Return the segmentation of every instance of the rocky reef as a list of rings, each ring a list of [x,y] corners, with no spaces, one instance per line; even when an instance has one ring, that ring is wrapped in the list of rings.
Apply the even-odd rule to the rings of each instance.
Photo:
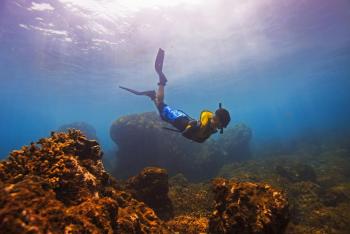
[[[144,202],[153,209],[154,209],[159,217],[164,220],[170,220],[173,216],[173,209],[172,204],[168,196],[169,188],[167,171],[165,169],[150,167],[143,169],[138,175],[130,178],[126,182],[125,190],[129,192],[138,200]]]
[[[276,188],[283,189],[288,194],[290,210],[290,222],[285,233],[349,233],[350,217],[350,176],[349,172],[350,166],[350,152],[349,145],[336,143],[331,145],[326,139],[326,142],[319,141],[315,144],[307,145],[304,140],[301,145],[297,144],[294,151],[285,154],[263,159],[226,165],[220,170],[219,175],[237,181],[253,182],[256,183],[263,182],[268,183]]]
[[[170,175],[174,175],[178,173],[182,173],[189,179],[193,181],[200,181],[204,179],[209,179],[215,176],[220,168],[226,163],[230,162],[246,160],[250,158],[250,142],[252,135],[251,131],[245,124],[238,124],[233,128],[227,130],[225,134],[216,140],[210,139],[202,144],[192,142],[175,132],[167,131],[162,127],[170,127],[154,112],[145,113],[125,116],[118,119],[113,123],[110,129],[110,135],[114,142],[118,145],[117,160],[117,165],[113,174],[118,177],[126,178],[135,174],[143,168],[149,166],[157,166],[167,169]]]
[[[289,221],[288,203],[284,194],[280,191],[273,189],[269,184],[260,184],[248,182],[242,182],[230,181],[222,178],[214,180],[215,204],[215,210],[210,217],[209,224],[209,233],[283,233]]]
[[[67,133],[52,133],[51,137],[41,139],[36,143],[32,143],[10,153],[9,158],[0,162],[0,229],[5,233],[162,233],[166,233],[167,229],[154,211],[142,202],[137,201],[132,195],[119,189],[115,180],[104,169],[101,159],[102,155],[99,144],[93,140],[89,140],[78,131],[72,130]]]
[[[283,233],[288,224],[289,218],[288,202],[286,196],[282,191],[272,188],[270,185],[262,183],[239,182],[222,178],[217,178],[209,182],[194,184],[184,181],[180,182],[179,174],[177,176],[170,179],[170,191],[169,195],[174,205],[175,218],[167,222],[167,225],[180,233],[279,233]]]
[[[85,122],[73,122],[71,123],[65,124],[59,127],[57,131],[60,132],[66,132],[70,129],[75,129],[79,130],[89,139],[93,139],[98,140],[96,130],[92,125]]]
[[[222,179],[214,180],[213,184],[206,182],[199,184],[189,183],[185,177],[180,175],[168,179],[168,174],[166,170],[154,167],[144,168],[139,174],[124,181],[114,179],[105,171],[101,160],[102,154],[99,144],[94,140],[88,140],[80,131],[70,130],[66,133],[52,133],[50,137],[41,139],[37,142],[23,147],[19,150],[12,151],[7,159],[0,162],[0,230],[4,233],[165,233],[235,233],[248,232],[254,228],[262,233],[283,232],[284,225],[288,220],[288,204],[284,194],[266,185],[250,183],[239,183]]]

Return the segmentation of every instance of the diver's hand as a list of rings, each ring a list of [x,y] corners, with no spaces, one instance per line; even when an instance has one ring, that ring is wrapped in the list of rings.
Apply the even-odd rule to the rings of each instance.
[[[194,120],[191,120],[191,122],[190,120],[188,124],[192,127],[196,127],[198,125],[198,121]]]

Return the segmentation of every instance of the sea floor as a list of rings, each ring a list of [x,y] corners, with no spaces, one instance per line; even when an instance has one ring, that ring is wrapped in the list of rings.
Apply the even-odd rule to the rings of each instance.
[[[266,149],[262,154],[255,154],[252,160],[237,163],[225,164],[214,178],[197,183],[193,183],[180,173],[170,177],[165,169],[153,167],[145,168],[138,174],[126,180],[115,179],[105,170],[102,161],[102,152],[98,142],[86,138],[80,131],[70,130],[66,133],[52,133],[51,136],[11,152],[8,158],[0,162],[0,229],[6,233],[194,233],[318,233],[350,233],[350,157],[349,138],[325,143],[300,141],[293,150],[286,151]]]
[[[236,181],[257,182],[267,183],[276,188],[285,191],[288,198],[289,204],[290,220],[285,233],[350,233],[350,150],[346,146],[332,145],[315,147],[311,150],[305,144],[296,152],[288,153],[263,159],[257,159],[244,162],[225,165],[220,171],[218,176]],[[169,195],[174,205],[176,215],[180,216],[185,215],[193,215],[199,217],[209,217],[213,204],[210,181],[195,184],[187,181],[186,178],[180,175],[170,178],[170,190]]]

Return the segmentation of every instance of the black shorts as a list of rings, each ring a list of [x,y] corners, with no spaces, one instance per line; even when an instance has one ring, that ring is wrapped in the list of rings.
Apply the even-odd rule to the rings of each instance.
[[[161,118],[165,121],[171,124],[180,131],[184,131],[188,124],[188,123],[191,119],[187,114],[180,110],[174,109],[164,103],[162,103],[157,106]]]

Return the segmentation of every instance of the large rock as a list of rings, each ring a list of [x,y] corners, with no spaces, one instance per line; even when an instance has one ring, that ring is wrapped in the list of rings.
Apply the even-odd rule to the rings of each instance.
[[[222,149],[223,155],[224,163],[227,163],[247,160],[250,159],[251,154],[250,149],[250,144],[252,137],[252,131],[246,124],[240,123],[231,128],[225,130],[223,135],[220,135],[219,141],[217,142],[219,145],[218,147]]]
[[[169,190],[168,177],[167,171],[165,169],[152,167],[148,167],[143,169],[139,174],[133,177],[129,178],[126,182],[126,188],[137,200],[145,202],[149,206],[154,209],[156,213],[160,218],[164,220],[168,220],[173,217],[173,207],[168,195]]]
[[[289,221],[288,204],[286,197],[283,193],[266,184],[230,181],[222,178],[219,178],[213,181],[215,197],[215,209],[209,220],[209,233],[283,233]]]
[[[167,229],[152,209],[145,204],[134,199],[131,194],[121,190],[116,184],[114,179],[107,174],[103,167],[101,159],[102,155],[99,144],[95,141],[89,140],[78,131],[73,130],[66,133],[52,133],[51,137],[39,140],[37,144],[33,143],[29,146],[25,146],[18,150],[12,151],[8,159],[0,162],[0,230],[4,233],[163,233],[167,233]]]
[[[151,112],[138,115],[133,115],[122,117],[115,121],[111,127],[110,132],[111,137],[118,144],[116,176],[125,178],[134,174],[146,167],[151,166],[166,168],[168,172],[172,175],[180,172],[184,174],[189,178],[196,180],[207,178],[214,175],[216,170],[219,169],[218,162],[213,155],[211,147],[207,146],[211,143],[199,144],[188,140],[181,136],[181,134],[163,129],[167,124],[162,121],[156,113]]]
[[[115,175],[124,178],[135,174],[143,168],[150,166],[157,166],[167,169],[170,175],[174,175],[178,173],[182,173],[188,178],[193,181],[197,181],[214,177],[221,166],[228,161],[234,161],[236,157],[240,159],[250,157],[247,154],[251,135],[247,133],[247,127],[237,127],[236,130],[228,130],[224,138],[219,138],[218,141],[210,139],[201,144],[191,141],[181,136],[181,134],[163,129],[163,127],[169,127],[169,125],[160,119],[160,117],[153,111],[148,113],[138,114],[121,117],[114,122],[110,129],[110,135],[114,142],[118,145],[117,160],[117,166],[115,170]],[[229,146],[231,144],[235,145],[233,147]]]

